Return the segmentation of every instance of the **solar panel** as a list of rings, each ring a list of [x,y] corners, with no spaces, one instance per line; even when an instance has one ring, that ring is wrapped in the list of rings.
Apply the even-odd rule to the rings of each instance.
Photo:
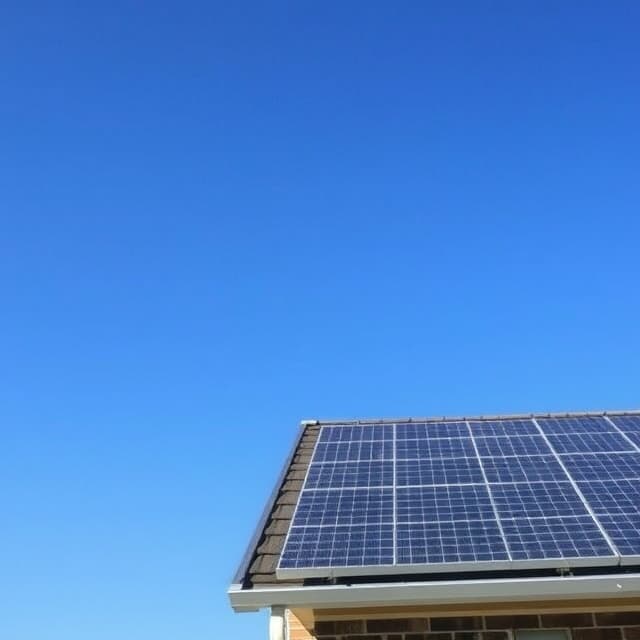
[[[329,428],[323,428],[318,442],[346,442],[369,441],[391,441],[393,438],[393,425],[373,425],[365,426],[352,425],[348,426]]]
[[[624,433],[626,434],[625,435],[631,442],[636,448],[640,450],[640,432],[636,432],[628,431]]]
[[[482,457],[482,463],[488,483],[540,482],[561,481],[567,479],[566,473],[553,455],[537,455],[527,456],[523,455],[515,457]]]
[[[636,480],[620,479],[609,481],[594,481],[578,483],[579,488],[587,500],[591,508],[596,515],[633,514],[640,514],[640,483]]]
[[[390,441],[346,441],[344,442],[319,442],[316,447],[312,461],[314,463],[377,460],[385,459],[390,460],[393,458],[393,443]]]
[[[608,560],[615,558],[612,550],[593,519],[588,517],[539,518],[506,519],[502,521],[504,535],[514,561],[549,559],[579,559],[600,557]],[[610,564],[603,560],[602,564]]]
[[[474,451],[471,438],[427,438],[429,439],[396,440],[396,459],[423,459],[446,458],[473,457]]]
[[[632,514],[601,515],[597,518],[602,524],[618,550],[620,554],[620,564],[634,564],[640,561],[640,515],[636,513]]]
[[[469,437],[469,430],[465,422],[434,422],[430,423],[412,423],[398,424],[396,428],[396,440],[411,440],[431,438],[446,438]]]
[[[496,521],[475,520],[469,521],[416,523],[412,524],[404,523],[397,524],[397,546],[398,550],[397,563],[401,565],[434,565],[468,563],[497,563],[506,567],[509,557],[500,529]]]
[[[565,482],[548,482],[501,484],[492,485],[491,490],[498,514],[502,518],[553,518],[565,516],[585,516],[589,515],[585,505],[569,481]]]
[[[560,454],[571,453],[596,452],[633,451],[634,447],[622,434],[614,432],[605,432],[603,433],[583,433],[561,434],[548,435],[547,439],[555,451]]]
[[[598,433],[610,431],[614,431],[610,423],[603,417],[584,416],[586,417],[572,417],[537,419],[536,421],[544,433],[548,435],[559,434]]]
[[[283,570],[336,567],[346,567],[359,568],[374,566],[392,565],[394,560],[394,527],[390,524],[384,525],[357,525],[349,527],[340,526],[316,527],[293,527],[289,534],[286,545],[280,557],[279,568]]]
[[[393,523],[393,491],[389,489],[344,489],[340,490],[313,490],[305,491],[301,494],[295,515],[292,522],[292,527],[309,526],[371,524]]]
[[[575,481],[603,480],[630,479],[640,480],[640,454],[633,452],[623,453],[578,454],[564,455],[561,460]]]
[[[536,436],[502,437],[483,437],[475,438],[476,446],[481,457],[502,457],[507,456],[540,455],[549,455],[552,453],[548,445],[542,436],[538,435]]]
[[[478,458],[442,458],[403,460],[396,460],[396,486],[401,487],[411,485],[436,485],[484,483],[484,478]]]
[[[467,520],[482,520],[495,519],[492,503],[486,486],[482,485],[449,485],[447,486],[434,486],[399,488],[396,493],[396,521],[404,523],[416,523]]]
[[[473,437],[492,436],[510,436],[539,435],[539,431],[535,425],[531,420],[504,420],[500,421],[472,421],[469,423]]]
[[[575,417],[506,420],[446,421],[333,425],[322,425],[276,572],[281,578],[441,571],[468,571],[489,569],[594,566],[640,562],[640,416],[581,416]]]
[[[631,432],[640,432],[640,415],[631,415],[627,416],[611,416],[609,419],[622,431],[626,433]]]
[[[364,461],[357,461],[347,464],[342,462],[334,463],[315,464],[311,465],[307,478],[306,489],[316,489],[368,487],[380,487],[384,486],[393,487],[393,461],[366,460]]]

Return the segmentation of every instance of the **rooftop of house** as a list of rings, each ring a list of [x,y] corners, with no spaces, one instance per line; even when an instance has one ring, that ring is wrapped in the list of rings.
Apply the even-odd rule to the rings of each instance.
[[[306,590],[316,590],[333,586],[365,585],[378,588],[400,582],[404,584],[424,584],[427,579],[431,585],[439,581],[442,585],[481,580],[530,579],[556,578],[555,570],[486,571],[482,573],[461,573],[451,574],[447,572],[423,574],[389,575],[383,571],[378,575],[359,576],[355,575],[345,578],[323,577],[278,577],[277,570],[286,539],[320,433],[323,426],[389,424],[537,419],[575,417],[591,417],[640,415],[639,411],[602,411],[596,412],[553,413],[415,418],[397,418],[346,420],[306,420],[301,423],[293,445],[236,574],[230,592],[234,606],[237,610],[243,610],[241,593],[247,594],[251,592],[292,594]],[[636,567],[618,568],[586,568],[571,572],[576,576],[610,577],[620,570],[627,574],[633,572],[634,577]],[[640,594],[640,576],[638,576],[638,588]],[[247,602],[261,600],[246,598]],[[268,596],[263,598],[267,605],[269,600]],[[247,604],[247,610],[256,608]]]

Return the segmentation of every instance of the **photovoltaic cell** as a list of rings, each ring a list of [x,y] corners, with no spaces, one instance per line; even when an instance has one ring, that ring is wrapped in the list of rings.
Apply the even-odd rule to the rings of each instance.
[[[588,433],[560,435],[548,435],[547,437],[551,445],[558,454],[594,452],[635,451],[634,447],[619,433],[615,432],[606,432],[604,433]]]
[[[349,464],[341,462],[337,463],[311,464],[305,486],[306,490],[317,489],[360,487],[379,487],[386,486],[392,488],[394,484],[393,475],[393,461],[370,460],[354,462]]]
[[[397,492],[396,504],[397,522],[406,523],[418,523],[465,520],[496,520],[486,485],[451,485],[446,486],[399,488]]]
[[[438,485],[480,483],[485,483],[478,458],[434,458],[430,459],[398,460],[396,464],[396,485],[400,487],[410,485]]]
[[[504,561],[509,559],[506,548],[496,521],[477,520],[473,521],[443,522],[430,522],[422,524],[397,524],[397,564],[415,565],[420,564]]]
[[[566,517],[549,519],[534,518],[502,519],[502,526],[510,553],[513,560],[527,560],[556,558],[560,559],[594,557],[609,557],[614,554],[592,517]]]

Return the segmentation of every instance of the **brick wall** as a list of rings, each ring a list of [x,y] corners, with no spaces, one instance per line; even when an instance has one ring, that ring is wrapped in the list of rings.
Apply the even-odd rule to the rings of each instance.
[[[513,631],[520,629],[566,629],[568,640],[640,640],[640,610],[636,611],[593,613],[565,613],[442,617],[422,617],[377,619],[362,619],[327,621],[317,621],[312,635],[306,631],[306,637],[321,640],[514,640]],[[298,628],[290,638],[303,638]]]

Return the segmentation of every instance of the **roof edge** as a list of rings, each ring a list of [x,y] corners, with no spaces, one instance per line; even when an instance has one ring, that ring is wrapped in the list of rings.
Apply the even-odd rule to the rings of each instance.
[[[434,581],[410,583],[405,582],[349,585],[293,586],[277,586],[244,590],[241,584],[233,584],[228,591],[231,605],[236,612],[252,611],[273,606],[323,608],[345,608],[367,606],[441,605],[466,603],[515,602],[534,599],[547,600],[555,598],[574,599],[588,598],[601,599],[628,597],[640,597],[640,573],[615,575],[547,577]]]
[[[279,491],[283,484],[292,461],[294,457],[307,425],[301,423],[289,453],[286,458],[256,526],[256,527],[243,555],[242,559],[234,576],[232,586],[244,583],[246,576],[270,515],[273,509],[278,496]]]
[[[628,410],[578,411],[568,412],[548,412],[508,414],[497,414],[462,416],[399,417],[352,419],[310,419],[301,421],[301,426],[315,425],[319,426],[328,425],[348,425],[385,424],[426,422],[450,422],[473,421],[529,419],[542,418],[585,417],[620,416],[631,415],[640,415],[640,409],[630,409]]]

